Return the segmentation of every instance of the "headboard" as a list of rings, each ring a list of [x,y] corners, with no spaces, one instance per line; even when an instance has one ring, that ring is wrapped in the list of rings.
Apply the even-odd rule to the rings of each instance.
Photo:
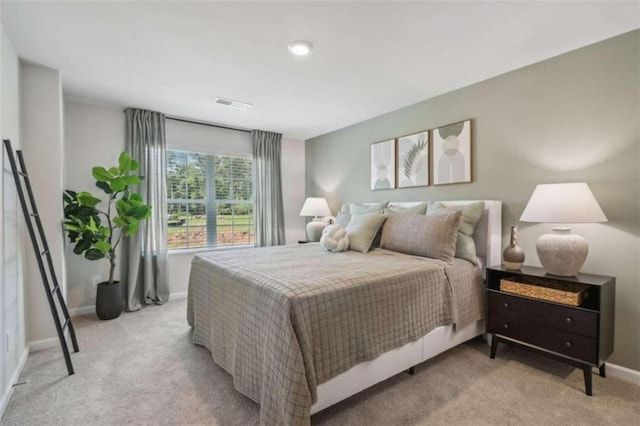
[[[439,201],[446,206],[459,206],[468,204],[479,201],[484,201],[485,207],[481,218],[474,233],[474,240],[476,244],[477,255],[483,260],[485,266],[501,265],[502,239],[502,202],[494,200],[452,200],[450,201]],[[390,202],[389,206],[409,207],[422,203],[421,202]],[[345,212],[349,212],[349,203],[342,206],[341,211]],[[374,204],[372,203],[361,203],[364,204]]]

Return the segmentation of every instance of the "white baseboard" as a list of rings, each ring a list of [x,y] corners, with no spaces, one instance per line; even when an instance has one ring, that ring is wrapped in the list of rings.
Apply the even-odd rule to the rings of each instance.
[[[609,377],[619,379],[624,381],[630,383],[640,386],[640,371],[635,370],[614,364],[606,363],[606,376]]]
[[[4,416],[5,412],[14,390],[14,385],[19,379],[25,366],[29,353],[28,347],[25,347],[17,367],[8,383],[7,387],[4,391],[1,399],[0,400],[0,419]]]
[[[29,353],[37,352],[55,347],[60,347],[60,342],[58,338],[54,337],[55,338],[50,338],[34,341],[28,343],[28,349]]]
[[[89,314],[95,313],[95,306],[91,305],[92,306],[87,306],[76,308],[69,309],[69,315],[72,317]]]
[[[170,293],[169,298],[169,300],[175,300],[186,299],[188,294],[188,292],[179,292],[175,293]]]
[[[95,306],[91,305],[92,306],[87,306],[76,308],[71,308],[68,310],[71,317],[90,314],[95,314]],[[178,292],[174,293],[169,293],[169,300],[179,300],[187,298],[188,292]]]

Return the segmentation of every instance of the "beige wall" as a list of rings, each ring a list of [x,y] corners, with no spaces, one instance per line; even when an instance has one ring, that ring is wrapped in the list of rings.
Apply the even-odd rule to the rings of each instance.
[[[13,385],[17,379],[27,355],[25,306],[24,297],[22,219],[17,199],[15,186],[3,147],[1,146],[4,170],[0,175],[0,189],[2,204],[0,211],[1,236],[0,253],[0,281],[0,331],[0,386],[0,414],[2,414],[9,401]],[[14,149],[20,149],[20,98],[19,94],[20,70],[19,60],[11,41],[0,23],[0,51],[1,55],[0,72],[0,134],[3,139],[10,139]]]
[[[65,139],[64,154],[66,165],[64,179],[64,188],[76,191],[89,191],[95,194],[101,192],[95,186],[95,180],[92,176],[92,167],[99,165],[116,165],[119,154],[124,150],[125,119],[122,108],[106,108],[82,103],[65,101]],[[73,247],[65,237],[67,276],[67,303],[73,313],[78,308],[87,307],[90,312],[95,304],[96,284],[107,279],[109,272],[109,264],[107,260],[90,261],[72,252]],[[119,276],[119,261],[115,275]]]
[[[63,168],[64,164],[63,151],[63,114],[62,91],[60,73],[56,70],[30,63],[21,63],[21,142],[26,164],[43,227],[45,232],[57,278],[65,294],[64,242],[61,227],[63,216],[61,197],[63,186]],[[25,231],[25,279],[27,314],[27,339],[31,342],[57,338],[53,320],[44,289],[42,280],[28,235]]]
[[[636,370],[640,369],[639,335],[640,323],[640,192],[639,67],[640,31],[635,31],[461,89],[306,141],[307,194],[327,197],[334,212],[341,203],[352,201],[454,199],[497,199],[503,201],[503,244],[506,245],[509,226],[519,224],[519,243],[526,249],[526,264],[539,265],[535,251],[535,239],[550,229],[551,224],[519,223],[518,218],[537,183],[587,181],[609,219],[608,223],[574,225],[573,230],[588,239],[591,251],[582,271],[617,276],[615,351],[609,361]],[[369,145],[374,142],[464,120],[474,119],[473,165],[474,183],[381,191],[369,191]]]

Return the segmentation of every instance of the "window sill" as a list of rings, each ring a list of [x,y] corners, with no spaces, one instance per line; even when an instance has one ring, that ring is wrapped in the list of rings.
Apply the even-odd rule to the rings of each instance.
[[[255,248],[255,245],[251,244],[245,245],[226,246],[220,247],[210,247],[183,249],[169,249],[168,252],[169,256],[173,255],[194,254],[205,252],[222,251],[238,249],[245,248]]]

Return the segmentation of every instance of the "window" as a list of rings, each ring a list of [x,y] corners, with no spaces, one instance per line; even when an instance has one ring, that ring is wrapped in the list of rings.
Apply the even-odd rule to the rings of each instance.
[[[174,150],[167,150],[168,236],[168,249],[181,249],[243,245],[251,245],[255,242],[253,221],[252,170],[252,162],[251,158],[206,154]]]

